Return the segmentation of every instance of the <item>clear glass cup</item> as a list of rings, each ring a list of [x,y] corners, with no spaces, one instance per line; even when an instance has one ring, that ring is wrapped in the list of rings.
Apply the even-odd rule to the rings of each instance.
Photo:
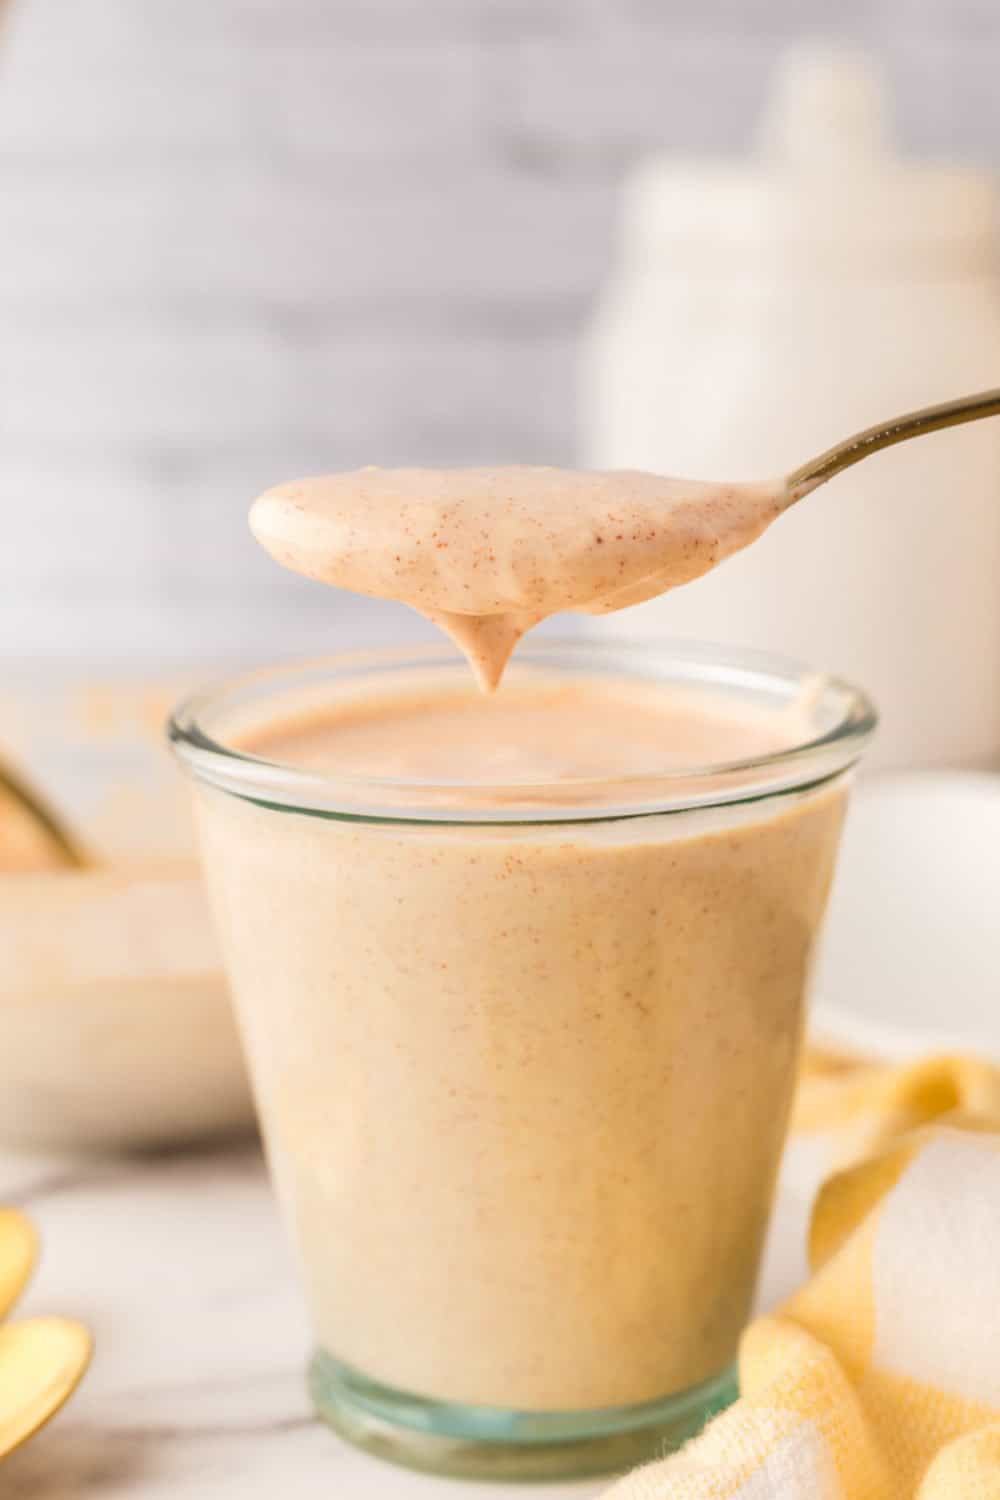
[[[875,726],[872,705],[852,686],[769,658],[699,647],[543,642],[522,647],[510,672],[659,681],[724,707],[781,716],[805,729],[791,749],[751,760],[596,782],[490,786],[332,776],[267,761],[238,749],[243,736],[358,695],[391,693],[415,681],[453,683],[468,669],[445,650],[370,653],[250,674],[187,701],[171,720],[171,740],[194,782],[203,856],[276,1187],[298,1254],[317,1337],[310,1384],[321,1416],[368,1450],[435,1472],[543,1478],[612,1470],[684,1441],[734,1395],[732,1362],[751,1304],[795,1077],[810,962],[831,879],[851,769]]]

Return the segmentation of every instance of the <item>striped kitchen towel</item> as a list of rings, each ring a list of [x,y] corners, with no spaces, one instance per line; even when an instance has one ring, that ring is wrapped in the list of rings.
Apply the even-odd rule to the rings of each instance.
[[[1000,1070],[974,1060],[944,1057],[897,1070],[814,1053],[804,1068],[795,1117],[796,1143],[808,1137],[839,1165],[818,1192],[810,1225],[810,1280],[775,1315],[759,1319],[746,1331],[739,1356],[741,1398],[677,1455],[635,1471],[606,1491],[605,1500],[1000,1500]]]

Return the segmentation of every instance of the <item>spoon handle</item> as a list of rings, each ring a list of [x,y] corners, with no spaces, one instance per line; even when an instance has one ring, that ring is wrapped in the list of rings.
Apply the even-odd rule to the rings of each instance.
[[[998,388],[921,409],[875,425],[836,445],[792,472],[785,480],[792,504],[845,469],[878,451],[927,433],[1000,414],[1000,388]]]
[[[90,861],[83,847],[75,838],[61,818],[43,798],[8,762],[0,760],[0,793],[9,797],[43,830],[60,854],[65,865],[79,868],[87,866]]]

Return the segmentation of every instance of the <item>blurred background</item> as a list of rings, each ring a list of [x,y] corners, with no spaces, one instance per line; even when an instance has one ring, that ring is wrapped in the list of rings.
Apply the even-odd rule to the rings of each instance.
[[[371,463],[640,463],[729,477],[794,464],[855,426],[1000,374],[1000,324],[988,324],[996,263],[982,251],[978,191],[900,207],[899,244],[848,247],[869,211],[850,200],[850,181],[887,151],[989,170],[1000,161],[1000,10],[989,0],[472,0],[72,0],[8,0],[0,37],[0,571],[0,650],[6,658],[201,661],[321,650],[422,629],[387,606],[331,595],[272,566],[248,540],[244,512],[257,491],[292,474]],[[657,617],[665,628],[824,655],[826,664],[866,675],[867,653],[840,620],[812,633],[796,621],[836,563],[829,537],[807,536],[796,516],[786,523],[806,594],[776,622],[749,600]],[[1000,742],[1000,607],[966,579],[962,589],[999,702],[972,680],[981,724],[929,749],[929,759],[981,759]],[[841,57],[839,80],[808,89],[809,55],[776,104],[788,45],[833,41],[865,50]],[[671,158],[661,188],[627,220],[622,185],[655,152]],[[792,209],[745,190],[767,162],[814,189]],[[608,334],[623,264],[650,274]],[[899,529],[883,491],[922,456],[880,461],[881,515]],[[934,450],[993,465],[980,432]],[[875,578],[869,556],[861,586],[892,616],[891,582]],[[832,328],[846,343],[844,303],[853,302],[859,350],[830,346]],[[918,327],[943,296],[957,326],[950,330]],[[874,667],[889,684],[901,669],[902,637]],[[813,226],[812,243],[794,251],[792,217]],[[1000,540],[988,526],[977,545],[993,567]],[[969,716],[966,701],[936,705],[935,719]],[[628,346],[637,322],[661,357]],[[966,640],[946,639],[947,683]],[[926,613],[927,557],[913,586]],[[859,568],[856,536],[844,530],[849,568]],[[814,504],[829,518],[839,504],[833,490]],[[863,203],[886,203],[877,183]]]
[[[1000,384],[1000,7],[988,0],[143,0],[0,0],[0,868],[66,868],[68,850],[4,793],[4,766],[31,777],[84,841],[79,938],[37,883],[32,946],[10,889],[0,936],[8,1005],[3,1052],[17,1072],[0,1134],[134,1142],[210,1128],[192,1113],[187,1080],[191,1018],[162,987],[157,945],[215,988],[219,1125],[250,1116],[218,975],[191,865],[178,878],[169,919],[161,890],[125,881],[125,897],[100,882],[120,862],[191,851],[182,787],[161,746],[164,710],[183,685],[230,663],[333,650],[430,632],[413,613],[325,589],[277,568],[251,542],[244,518],[256,493],[293,475],[369,464],[575,463],[740,479],[786,471],[856,429],[911,407]],[[715,574],[641,610],[556,628],[701,637],[786,652],[855,677],[876,696],[884,718],[870,767],[920,773],[855,806],[820,993],[855,1014],[832,1032],[857,1041],[859,1016],[882,1015],[876,1050],[996,1044],[996,885],[1000,871],[1000,421],[926,438],[849,472]],[[38,953],[58,955],[64,930],[67,972],[94,972],[46,992],[65,1048],[65,1114],[41,1121],[31,1100],[53,1098],[53,1061],[40,1041]],[[120,1063],[99,1040],[110,1029],[130,1042],[143,1110],[95,1115],[95,1090],[79,1087],[78,1056],[107,1057],[111,1104]],[[941,991],[970,996],[972,1020],[940,1036]],[[138,983],[165,1029],[152,1032],[131,998]]]

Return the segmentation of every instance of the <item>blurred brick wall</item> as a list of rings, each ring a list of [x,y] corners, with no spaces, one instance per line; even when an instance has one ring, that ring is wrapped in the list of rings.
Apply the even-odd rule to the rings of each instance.
[[[0,654],[189,654],[321,648],[396,630],[391,610],[334,600],[258,558],[243,528],[247,501],[262,486],[293,473],[372,462],[568,461],[573,457],[575,343],[608,255],[616,185],[627,163],[650,146],[712,152],[744,150],[780,44],[825,29],[867,42],[884,58],[899,96],[899,133],[906,147],[996,161],[1000,150],[1000,6],[993,0],[675,0],[124,0],[17,0],[0,43]]]

